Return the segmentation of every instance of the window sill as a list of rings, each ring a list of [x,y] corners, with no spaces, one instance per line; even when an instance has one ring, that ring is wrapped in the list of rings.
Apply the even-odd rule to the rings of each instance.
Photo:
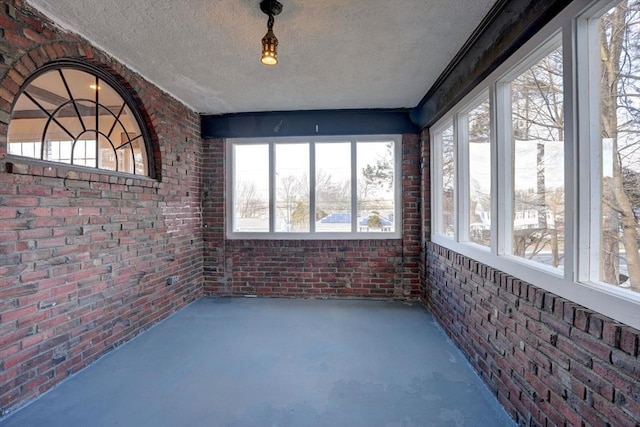
[[[5,170],[8,174],[38,176],[92,182],[96,182],[150,188],[162,188],[162,183],[154,179],[147,177],[119,172],[68,164],[51,162],[8,155],[5,160]]]
[[[384,233],[380,232],[358,233],[330,233],[326,232],[322,233],[281,233],[237,232],[229,232],[226,238],[229,240],[293,240],[325,240],[329,241],[342,240],[397,240],[401,239],[401,234],[394,232],[388,232]]]

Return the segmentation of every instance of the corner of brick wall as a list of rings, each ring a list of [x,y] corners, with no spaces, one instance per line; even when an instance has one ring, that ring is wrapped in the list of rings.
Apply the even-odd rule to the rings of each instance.
[[[204,292],[208,295],[250,295],[288,297],[352,297],[414,299],[420,296],[420,233],[421,225],[420,142],[419,135],[403,135],[402,148],[402,175],[403,233],[401,239],[379,240],[225,240],[225,172],[224,168],[225,144],[222,139],[205,139],[204,144],[203,193],[204,253]]]
[[[430,310],[512,417],[522,426],[640,426],[640,388],[639,331],[466,257],[432,243],[426,243],[427,299]]]
[[[202,294],[202,252],[200,176],[202,156],[199,116],[81,38],[61,30],[20,0],[7,0],[2,3],[0,18],[3,41],[0,45],[0,413],[6,413],[40,394]],[[12,104],[22,84],[29,75],[45,63],[61,58],[79,58],[99,66],[116,76],[134,94],[151,129],[159,180],[115,176],[105,172],[82,172],[63,165],[49,167],[40,163],[7,157],[7,134]],[[168,277],[178,277],[178,282],[168,287]]]

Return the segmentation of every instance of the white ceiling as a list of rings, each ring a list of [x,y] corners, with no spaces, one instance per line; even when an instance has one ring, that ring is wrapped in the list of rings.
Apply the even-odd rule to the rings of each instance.
[[[279,64],[274,67],[263,66],[259,60],[261,39],[266,32],[267,16],[260,11],[258,0],[27,0],[30,4],[51,18],[62,27],[80,34],[105,51],[198,112],[212,114],[294,110],[415,107],[493,5],[496,0],[280,0],[284,11],[275,19],[274,32],[279,40]]]

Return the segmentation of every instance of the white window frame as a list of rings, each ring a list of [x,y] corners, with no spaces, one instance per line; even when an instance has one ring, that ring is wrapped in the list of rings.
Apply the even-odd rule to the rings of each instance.
[[[600,227],[599,204],[599,195],[600,165],[598,100],[590,88],[599,77],[584,64],[596,62],[600,59],[588,56],[594,44],[588,18],[613,6],[617,2],[609,0],[575,0],[520,49],[503,63],[437,122],[430,129],[431,150],[434,161],[431,173],[432,215],[434,223],[431,239],[434,243],[457,252],[635,328],[640,328],[640,293],[631,290],[593,281],[595,268],[592,264]],[[557,269],[510,255],[511,236],[512,184],[511,161],[511,115],[507,108],[510,104],[510,97],[505,84],[549,51],[543,49],[556,37],[561,39],[563,48],[565,136],[564,151],[565,165],[565,238],[564,269]],[[465,233],[468,211],[465,198],[469,193],[468,171],[460,171],[468,158],[468,151],[462,138],[455,131],[456,197],[456,230],[454,238],[442,234],[440,225],[442,216],[439,194],[442,179],[438,133],[451,123],[458,124],[461,117],[485,91],[489,91],[491,107],[492,204],[491,208],[492,236],[490,249],[468,241]]]
[[[455,143],[457,152],[459,152],[458,160],[461,167],[457,167],[457,182],[464,183],[457,191],[457,196],[456,205],[461,207],[458,211],[457,219],[459,240],[478,247],[484,250],[490,250],[491,246],[487,246],[481,245],[470,240],[470,213],[471,209],[470,202],[470,174],[469,165],[470,159],[468,137],[469,139],[468,122],[468,117],[469,113],[479,106],[488,98],[491,106],[491,93],[486,89],[475,96],[464,105],[456,115],[456,119],[457,125],[455,126],[457,138]],[[490,150],[491,168],[494,169],[495,162],[494,159],[495,143],[490,140]],[[490,139],[495,133],[492,129],[492,123],[490,123]],[[491,188],[494,188],[493,177],[492,173]],[[492,215],[495,210],[490,205],[490,211]],[[493,121],[494,114],[490,114],[490,120]],[[460,149],[457,148],[458,144],[465,146]],[[490,239],[495,240],[493,232]],[[493,214],[492,216],[492,228],[493,226]]]
[[[225,170],[226,186],[226,235],[228,239],[267,240],[376,240],[398,239],[402,237],[403,220],[402,215],[402,135],[349,135],[343,136],[309,137],[251,138],[230,138],[226,140],[226,166]],[[394,141],[394,178],[393,182],[394,198],[394,230],[390,232],[358,232],[357,218],[357,143],[384,142]],[[351,143],[351,232],[315,232],[315,144],[332,143]],[[269,232],[242,232],[234,231],[234,225],[235,187],[233,166],[235,161],[233,147],[237,144],[267,144],[269,148],[269,174],[270,178],[269,193]],[[283,232],[275,231],[276,210],[275,197],[275,144],[304,143],[309,143],[310,213],[310,232]]]
[[[448,118],[440,121],[437,125],[432,128],[431,135],[431,148],[433,169],[442,170],[443,166],[442,134],[449,128],[453,128],[454,150],[454,169],[453,173],[455,178],[457,171],[457,145],[455,144],[456,138],[456,131],[455,122],[450,116]],[[444,239],[451,240],[455,240],[457,228],[454,225],[454,236],[446,235],[444,229],[444,217],[442,209],[432,209],[433,227],[433,233]],[[438,174],[432,177],[432,206],[443,207],[443,178],[442,174]],[[454,185],[454,199],[453,214],[455,219],[457,216],[457,194],[458,190],[457,185]]]

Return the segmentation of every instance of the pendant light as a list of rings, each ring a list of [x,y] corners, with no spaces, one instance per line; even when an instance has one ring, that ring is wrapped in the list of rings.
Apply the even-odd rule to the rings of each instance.
[[[263,0],[260,4],[261,11],[268,15],[268,24],[267,22],[268,31],[262,39],[262,49],[261,62],[266,65],[271,66],[278,64],[278,53],[277,55],[278,40],[273,32],[274,16],[278,15],[282,10],[282,4],[275,0]]]

